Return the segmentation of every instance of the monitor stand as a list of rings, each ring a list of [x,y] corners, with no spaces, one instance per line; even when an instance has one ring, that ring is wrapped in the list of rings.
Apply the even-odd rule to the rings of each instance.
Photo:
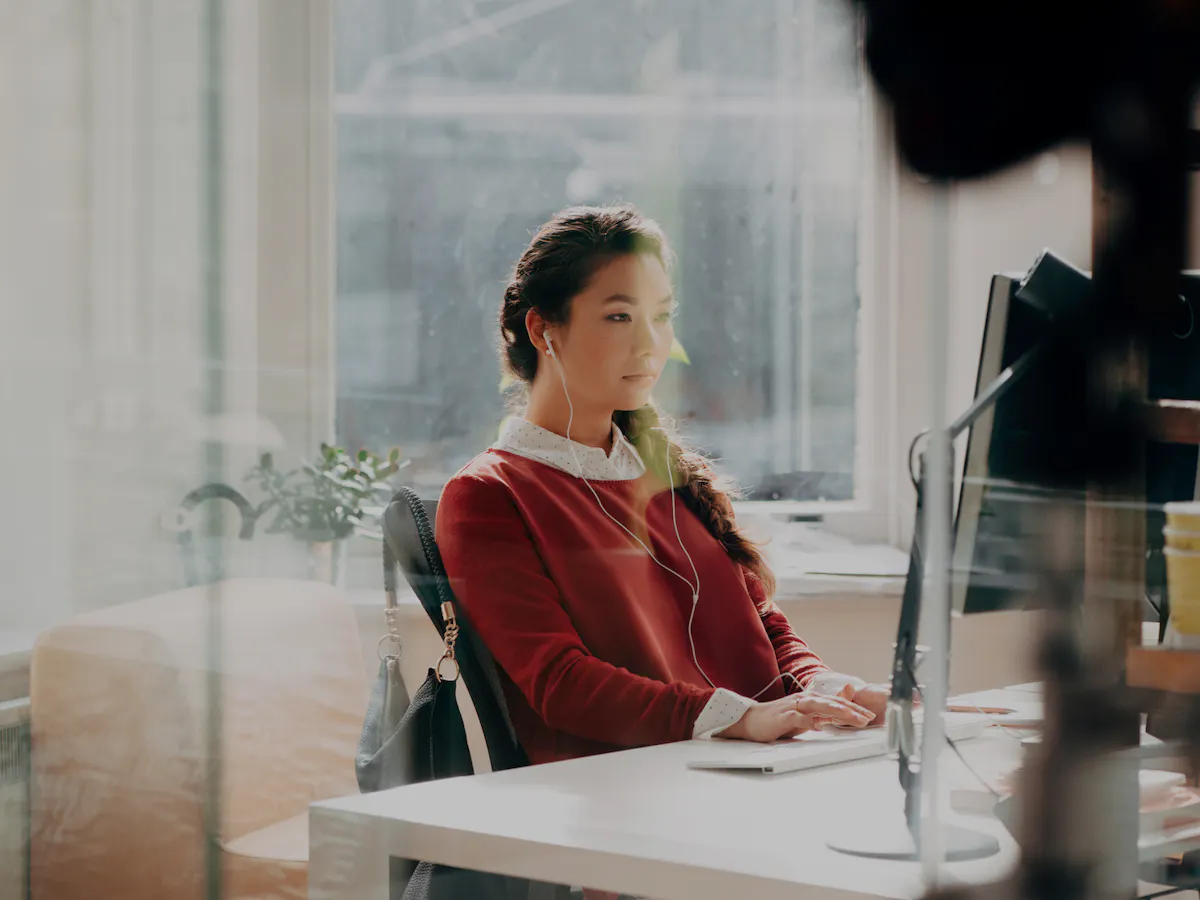
[[[846,827],[843,833],[834,835],[826,843],[832,850],[851,856],[872,859],[914,861],[920,858],[919,848],[907,824],[901,818],[873,817]],[[1000,852],[1000,842],[993,836],[954,825],[945,824],[938,827],[941,849],[947,862],[959,862],[984,859]]]
[[[904,810],[893,817],[874,815],[826,842],[831,849],[853,857],[896,860],[919,859],[921,822],[919,807],[920,762],[917,757],[912,708],[919,689],[916,676],[917,634],[925,575],[922,542],[924,536],[926,487],[930,476],[921,453],[919,473],[912,473],[917,497],[909,566],[900,611],[892,668],[891,693],[887,709],[888,744],[899,763],[899,780],[904,793]],[[1045,339],[1026,352],[979,393],[972,405],[947,427],[943,436],[949,449],[943,471],[933,474],[952,486],[954,467],[953,441],[1005,395],[1030,370],[1048,344]],[[946,860],[957,861],[980,859],[999,853],[999,842],[989,835],[946,823],[938,828]],[[948,683],[948,652],[938,676]],[[947,491],[947,503],[953,495],[952,490]]]

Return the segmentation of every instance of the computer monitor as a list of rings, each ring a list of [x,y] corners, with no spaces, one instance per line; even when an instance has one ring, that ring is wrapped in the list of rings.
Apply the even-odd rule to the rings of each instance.
[[[1062,414],[1062,406],[1051,408],[1043,400],[1051,394],[1047,380],[1054,377],[1056,396],[1082,415],[1086,402],[1086,372],[1034,362],[999,400],[976,419],[968,434],[959,490],[950,576],[952,611],[967,614],[1028,607],[1041,563],[1030,555],[1047,540],[1063,541],[1062,518],[1050,535],[1050,519],[1041,513],[1052,500],[1078,520],[1070,533],[1076,559],[1083,559],[1085,472],[1058,471],[1052,487],[1040,474],[1047,434],[1062,434],[1064,423],[1048,419]],[[1054,321],[1075,313],[1091,300],[1091,275],[1046,251],[1024,276],[995,275],[991,283],[976,383],[977,397],[1006,369],[1047,338]],[[1196,496],[1198,450],[1196,446],[1151,444],[1146,449],[1147,552],[1147,617],[1166,610],[1161,503]],[[1149,398],[1200,399],[1200,329],[1195,316],[1200,307],[1200,272],[1185,272],[1181,276],[1179,318],[1149,340]],[[1070,425],[1082,431],[1082,418]]]
[[[1052,485],[1043,476],[1044,441],[1064,423],[1049,421],[1066,405],[1083,411],[1086,401],[1086,373],[1050,367],[1046,358],[1035,359],[1003,396],[981,413],[969,429],[959,490],[950,573],[951,602],[954,613],[976,613],[1024,607],[1035,594],[1037,572],[1043,567],[1030,554],[1040,545],[1035,536],[1050,523],[1041,513],[1052,500],[1079,514],[1080,520],[1073,534],[1082,549],[1085,480],[1081,465],[1077,474],[1057,477]],[[997,275],[992,278],[976,383],[977,397],[1010,366],[1046,341],[1056,320],[1070,313],[1090,296],[1090,277],[1085,273],[1046,251],[1025,276]],[[1043,402],[1052,394],[1047,379],[1055,377],[1056,407]]]
[[[950,575],[951,611],[980,612],[1026,605],[1037,593],[1039,537],[1076,540],[1081,560],[1085,528],[1085,466],[1075,463],[1087,441],[1087,373],[1083,360],[1063,334],[1081,324],[1092,297],[1090,276],[1046,250],[1024,276],[997,275],[992,280],[974,403],[944,430],[951,440],[967,431],[967,448],[955,522]],[[896,833],[834,835],[827,843],[834,849],[853,856],[893,859],[915,858],[920,842],[919,786],[920,771],[912,713],[917,688],[916,645],[925,581],[923,544],[927,474],[922,454],[912,548],[897,629],[887,721],[889,745],[898,758],[908,834]],[[1200,355],[1178,343],[1198,339],[1194,304],[1200,304],[1200,276],[1186,272],[1181,282],[1180,320],[1169,335],[1150,336],[1150,398],[1195,399],[1200,393]],[[959,859],[981,858],[999,851],[989,835],[941,822],[941,845]],[[1164,472],[1148,466],[1147,486],[1178,492],[1184,484],[1195,490],[1197,457],[1194,448],[1189,455],[1171,458]],[[1064,529],[1061,517],[1043,515],[1051,501],[1078,516],[1076,526]],[[942,673],[925,673],[931,677],[948,677],[948,665]]]

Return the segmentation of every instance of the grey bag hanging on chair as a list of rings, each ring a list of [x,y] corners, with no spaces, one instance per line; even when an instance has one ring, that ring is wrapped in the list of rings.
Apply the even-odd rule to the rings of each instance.
[[[442,607],[446,629],[443,638],[445,651],[411,699],[400,671],[400,652],[382,656],[380,670],[367,710],[355,762],[357,780],[361,791],[367,793],[425,781],[474,774],[465,729],[457,701],[456,688],[459,672],[455,649],[459,631],[453,604],[449,601]],[[395,621],[394,593],[389,591],[387,613],[389,630],[379,642],[380,649],[387,640],[400,647]]]
[[[432,528],[414,495],[403,489],[396,496],[410,506],[420,537],[425,560],[437,576],[416,593],[443,638],[444,652],[411,699],[400,672],[401,645],[397,621],[396,555],[389,536],[385,536],[383,551],[387,630],[379,643],[381,658],[380,672],[367,711],[355,763],[360,791],[371,792],[437,779],[472,775],[473,769],[466,733],[456,696],[460,668],[455,651],[460,631],[453,599],[432,538]],[[529,881],[422,862],[392,861],[392,898],[403,889],[403,900],[525,900],[529,893]],[[391,642],[392,650],[383,655],[384,644]]]
[[[411,731],[400,727],[405,715],[410,710],[411,700],[400,670],[402,645],[396,624],[395,594],[394,585],[387,592],[386,616],[388,631],[379,642],[380,668],[369,702],[355,760],[356,776],[361,791],[367,793],[412,782],[412,762],[414,750]],[[386,642],[391,645],[387,653],[382,652]]]
[[[457,605],[437,547],[428,504],[407,486],[396,491],[383,516],[383,559],[388,631],[380,641],[381,665],[356,758],[356,772],[361,791],[368,792],[437,779],[472,775],[473,767],[456,691],[461,677],[480,722],[493,772],[528,765],[508,717],[493,661]],[[417,863],[392,859],[392,900],[565,900],[573,895],[569,887],[439,865],[426,861]],[[400,645],[396,591],[398,568],[402,569],[410,587],[443,642],[443,654],[410,699],[399,671]],[[394,651],[382,656],[383,644],[390,641]]]

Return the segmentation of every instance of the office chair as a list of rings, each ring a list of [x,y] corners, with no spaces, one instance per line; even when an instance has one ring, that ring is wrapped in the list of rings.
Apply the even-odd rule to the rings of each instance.
[[[467,689],[479,719],[493,772],[526,766],[530,761],[518,741],[510,719],[493,658],[453,596],[434,537],[437,501],[423,501],[411,488],[401,487],[393,496],[382,517],[384,540],[384,579],[386,591],[396,591],[396,564],[401,569],[439,635],[444,635],[446,626],[440,607],[446,599],[454,603],[459,629],[456,650],[461,679]],[[564,900],[576,896],[569,887],[512,879],[516,883],[508,896],[524,896],[531,900]]]

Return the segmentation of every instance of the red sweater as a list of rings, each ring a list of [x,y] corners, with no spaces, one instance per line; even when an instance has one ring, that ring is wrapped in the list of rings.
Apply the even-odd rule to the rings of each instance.
[[[626,533],[606,517],[583,481],[549,465],[494,448],[478,457],[446,485],[438,510],[436,536],[456,596],[498,664],[513,725],[530,761],[540,763],[691,738],[695,720],[714,692],[693,661],[687,625],[692,603],[689,586],[659,567]],[[652,492],[652,475],[634,481],[591,481],[606,509],[649,545],[659,560],[691,580],[692,569],[678,545],[669,502],[676,502],[679,531],[700,575],[700,597],[692,627],[697,659],[715,685],[761,700],[780,698],[790,689],[778,675],[791,672],[803,685],[827,668],[795,633],[778,607],[767,599],[757,579],[731,560],[702,524],[668,491]]]

